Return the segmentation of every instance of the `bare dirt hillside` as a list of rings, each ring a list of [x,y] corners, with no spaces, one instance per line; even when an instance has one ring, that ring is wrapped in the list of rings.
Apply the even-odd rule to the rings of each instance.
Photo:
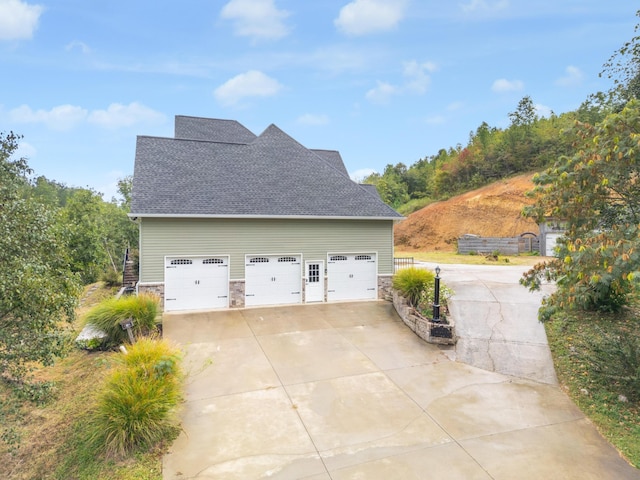
[[[533,220],[522,218],[521,213],[524,206],[530,204],[531,200],[525,197],[525,193],[533,188],[532,178],[534,174],[527,174],[500,181],[473,191],[428,206],[410,215],[395,227],[395,245],[405,250],[438,251],[456,251],[456,239],[465,234],[472,234],[490,237],[513,237],[525,232],[539,233],[539,228]]]

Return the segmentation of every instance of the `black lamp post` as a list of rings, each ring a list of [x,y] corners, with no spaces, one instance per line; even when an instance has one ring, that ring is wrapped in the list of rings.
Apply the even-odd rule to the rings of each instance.
[[[434,304],[433,302],[433,323],[440,323],[440,307],[439,303],[440,291],[440,279],[439,275],[441,270],[438,265],[435,269],[436,274],[435,279]]]

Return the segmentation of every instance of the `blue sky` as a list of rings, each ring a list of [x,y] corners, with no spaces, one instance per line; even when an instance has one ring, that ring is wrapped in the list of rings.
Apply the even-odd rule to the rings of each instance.
[[[542,116],[576,109],[590,93],[608,89],[611,81],[597,77],[605,60],[634,35],[636,4],[628,0],[462,0],[449,2],[430,0],[195,0],[173,1],[0,0],[0,132],[11,130],[24,136],[20,150],[36,173],[70,186],[90,187],[110,197],[116,194],[116,180],[133,172],[136,135],[172,136],[175,114],[238,120],[258,135],[272,122],[308,148],[339,149],[350,173],[357,178],[400,162],[408,165],[441,149],[468,142],[469,134],[484,121],[495,127],[508,126],[508,116],[523,96],[530,95]]]

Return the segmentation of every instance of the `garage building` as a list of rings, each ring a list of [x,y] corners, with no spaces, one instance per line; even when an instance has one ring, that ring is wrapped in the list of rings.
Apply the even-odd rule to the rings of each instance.
[[[273,124],[258,137],[236,121],[176,116],[174,138],[139,136],[137,140],[133,184],[131,218],[138,222],[140,231],[138,291],[154,291],[163,297],[165,311],[203,310],[223,308],[379,299],[388,293],[393,272],[393,224],[403,217],[382,202],[373,186],[352,182],[338,151],[307,149]]]

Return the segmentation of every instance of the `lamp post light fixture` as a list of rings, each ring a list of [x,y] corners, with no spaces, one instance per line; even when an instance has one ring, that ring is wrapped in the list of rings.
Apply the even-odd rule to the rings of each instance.
[[[433,306],[433,323],[440,323],[440,307],[439,303],[440,297],[440,277],[439,275],[441,270],[438,265],[435,269],[436,276],[435,277],[434,301]]]

